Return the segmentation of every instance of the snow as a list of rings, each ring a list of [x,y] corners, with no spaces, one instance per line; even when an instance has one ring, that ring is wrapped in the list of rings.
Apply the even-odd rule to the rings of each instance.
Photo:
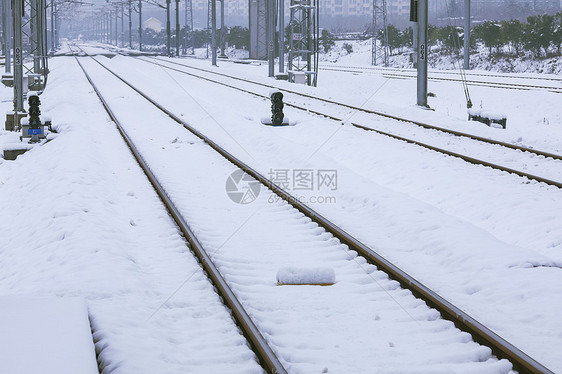
[[[556,372],[561,371],[562,327],[559,321],[562,296],[562,239],[560,190],[450,158],[420,148],[286,107],[296,126],[274,128],[260,124],[259,119],[270,112],[270,102],[123,56],[99,57],[204,133],[267,176],[271,171],[337,170],[337,188],[296,190],[290,179],[287,190]],[[0,160],[0,219],[7,224],[0,225],[0,294],[30,294],[36,296],[80,296],[86,300],[101,362],[110,373],[153,372],[257,373],[262,370],[148,183],[93,94],[72,57],[58,57],[49,62],[52,70],[41,110],[49,111],[59,135],[12,161]],[[493,358],[489,349],[479,345],[358,256],[264,188],[251,204],[234,204],[224,191],[225,181],[236,168],[162,114],[152,110],[93,62],[81,59],[102,88],[158,177],[290,373],[397,373],[508,373],[511,363]],[[391,80],[376,74],[349,74],[321,71],[318,89],[267,79],[266,66],[219,63],[217,70],[274,84],[283,92],[287,88],[390,112],[401,113],[421,120],[560,153],[562,119],[556,94],[544,92],[517,92],[475,87],[474,97],[506,110],[511,125],[502,131],[467,121],[462,92],[456,82],[430,83],[437,96],[429,101],[435,112],[416,110],[414,84],[409,80]],[[288,267],[316,280],[321,268],[337,272],[337,283],[329,287],[277,287],[275,275]],[[338,109],[345,122],[360,121],[373,126],[399,127],[394,123]],[[536,158],[525,165],[537,164],[557,175],[561,164]],[[19,134],[0,132],[0,145],[17,143]],[[0,109],[10,111],[10,90],[2,87]],[[406,130],[444,143],[454,141],[439,134]],[[489,152],[466,142],[457,145],[477,154]],[[517,164],[524,156],[493,151]],[[208,61],[181,60],[208,69]]]
[[[80,374],[91,374],[98,373],[97,364],[86,304],[81,298],[41,297],[9,296],[0,296],[0,359],[2,363],[2,371],[8,373]]]
[[[343,246],[282,201],[273,201],[271,191],[262,191],[254,202],[247,204],[235,204],[226,197],[224,183],[236,168],[158,111],[150,108],[93,61],[84,60],[85,67],[106,84],[100,88],[114,106],[115,115],[126,124],[127,130],[190,225],[254,320],[282,361],[293,372],[318,372],[325,368],[334,372],[365,372],[376,368],[410,366],[414,363],[426,372],[439,371],[451,366],[460,372],[484,371],[492,373],[509,372],[509,363],[492,359],[489,349],[475,345],[452,329],[452,324],[441,320],[408,292],[398,289],[396,284],[371,267],[363,267],[364,259],[358,259]],[[319,287],[301,288],[298,292],[276,285],[272,276],[280,265],[290,266],[295,258],[303,267],[316,266],[337,267],[340,280],[335,287]],[[175,95],[193,115],[209,116],[200,108],[195,112],[193,101]],[[138,114],[142,109],[143,121],[138,121]],[[211,117],[206,124],[217,126]],[[372,313],[379,313],[379,319],[372,319]],[[153,123],[158,123],[158,131],[153,131]],[[420,324],[420,329],[412,329],[412,325]],[[373,340],[372,335],[381,335],[380,339]],[[450,344],[443,348],[442,341]]]
[[[284,267],[278,270],[276,278],[279,285],[295,284],[324,285],[334,284],[336,281],[335,271],[330,268],[310,268],[288,267]]]
[[[0,216],[3,223],[0,227],[0,295],[77,296],[86,299],[100,360],[105,366],[105,372],[118,373],[164,372],[169,373],[201,372],[201,366],[214,373],[262,373],[260,366],[194,258],[146,178],[140,170],[72,57],[62,57],[50,61],[49,87],[41,97],[42,107],[51,113],[58,136],[48,143],[35,147],[13,162],[0,159]],[[4,110],[9,107],[11,91],[3,88],[1,105]],[[1,132],[0,142],[18,137],[20,134]]]
[[[9,151],[14,150],[20,150],[24,149],[28,150],[33,148],[35,146],[31,144],[23,144],[20,142],[14,143],[16,142],[12,143],[5,143],[2,145],[2,149],[5,150]]]
[[[283,94],[281,93],[283,92],[277,89],[272,89],[271,91],[270,89],[268,96],[271,98],[274,94],[279,93]],[[281,98],[283,97],[282,95]]]
[[[542,347],[562,347],[558,317],[562,290],[560,246],[562,242],[562,228],[558,225],[561,206],[560,190],[527,182],[518,177],[472,165],[377,135],[288,109],[289,115],[299,123],[293,127],[273,129],[259,126],[260,114],[269,110],[268,102],[176,73],[166,72],[159,67],[149,72],[146,63],[116,58],[105,62],[120,69],[121,74],[134,79],[157,100],[166,100],[167,106],[236,155],[259,169],[266,176],[271,170],[334,169],[338,171],[338,188],[327,195],[335,197],[338,203],[311,204],[314,208],[427,284],[536,358],[547,363],[556,371],[561,361]],[[352,102],[356,96],[363,104],[373,86],[380,87],[375,79],[354,79],[343,84],[336,74],[324,73],[324,88],[314,89],[303,86],[302,91],[325,96],[341,96]],[[407,106],[399,106],[400,82],[392,81],[376,97],[394,103],[393,108],[429,122],[446,118],[441,112],[418,111]],[[242,66],[224,63],[219,66],[221,71],[268,82],[265,67]],[[197,87],[197,95],[177,95],[175,100],[167,99],[173,86]],[[556,105],[557,95],[535,92],[533,104]],[[555,147],[561,144],[554,141],[557,132],[553,131],[547,135],[536,132],[534,137]],[[437,97],[453,99],[454,84],[439,84],[444,94]],[[462,108],[464,121],[447,119],[453,127],[467,129],[466,109]],[[314,201],[318,191],[297,191],[304,202]],[[142,75],[160,73],[161,89]],[[537,115],[525,106],[517,109],[524,116]],[[285,85],[294,90],[302,86],[275,82],[281,89]],[[495,89],[487,94],[505,102]],[[560,115],[555,108],[546,114],[552,116]],[[205,62],[189,61],[198,66],[208,66]],[[540,310],[531,306],[541,305]]]

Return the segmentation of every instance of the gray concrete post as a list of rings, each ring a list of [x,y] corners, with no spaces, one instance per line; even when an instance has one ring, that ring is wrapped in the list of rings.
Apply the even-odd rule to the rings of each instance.
[[[275,50],[274,43],[275,45],[275,24],[274,22],[276,10],[275,7],[275,0],[266,0],[267,8],[267,21],[268,19],[267,27],[268,65],[269,69],[268,74],[269,78],[274,76]]]
[[[217,50],[216,29],[216,0],[212,0],[211,3],[212,20],[211,25],[212,30],[211,31],[211,39],[212,59],[212,65],[215,66],[217,65]]]
[[[427,58],[428,52],[427,39],[428,17],[427,0],[418,0],[418,30],[417,67],[417,106],[427,107]]]
[[[284,28],[285,30],[284,13],[284,0],[279,0],[279,17],[278,15],[279,28],[279,72],[284,74],[284,45],[285,33]]]
[[[11,0],[2,0],[2,18],[3,36],[4,40],[3,41],[5,61],[5,72],[10,74],[12,61],[11,62],[12,35],[13,32],[12,27],[12,15]]]
[[[21,25],[23,0],[13,0],[14,7],[13,10],[13,31],[14,53],[14,112],[16,119],[18,114],[24,112],[23,101],[23,66],[22,43],[22,29]],[[17,128],[18,124],[13,127]]]
[[[179,51],[180,41],[180,32],[179,13],[179,0],[175,0],[175,15],[176,27],[175,34],[176,38],[175,43],[176,56],[180,55]]]
[[[166,48],[166,55],[169,56],[170,54],[170,42],[171,36],[170,15],[170,6],[171,0],[166,0],[166,33],[167,37]]]
[[[142,0],[139,0],[139,5],[138,3],[139,11],[139,27],[138,31],[139,37],[139,51],[142,51]]]

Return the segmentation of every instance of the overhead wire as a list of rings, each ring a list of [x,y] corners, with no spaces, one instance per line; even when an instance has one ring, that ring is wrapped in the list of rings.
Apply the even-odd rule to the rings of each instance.
[[[466,72],[462,64],[459,61],[459,71],[467,104],[467,108],[469,109],[472,107],[472,103],[469,90],[466,76]],[[456,30],[456,26],[452,26],[451,19],[452,19],[448,1],[445,1],[447,13],[448,21],[448,26],[449,26],[454,28],[453,37],[454,46],[459,52],[461,49],[459,36]],[[455,59],[453,59],[453,66],[457,65]],[[467,54],[469,51],[466,51]]]

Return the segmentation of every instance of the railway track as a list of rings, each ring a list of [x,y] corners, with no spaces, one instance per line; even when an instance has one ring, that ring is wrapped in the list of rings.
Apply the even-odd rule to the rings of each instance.
[[[535,80],[545,82],[558,82],[562,85],[562,78],[548,76],[544,77],[539,77],[535,75],[525,75],[521,74],[515,75],[502,74],[490,72],[478,72],[471,70],[464,70],[466,76],[475,77],[483,77],[498,78],[510,80],[526,79],[527,80]],[[344,69],[351,72],[360,71],[392,72],[407,73],[415,73],[416,69],[408,68],[403,69],[401,68],[384,67],[376,66],[349,66],[334,64],[320,64],[321,67]],[[458,71],[446,70],[430,70],[429,74],[433,73],[443,75],[457,76],[459,75]]]
[[[562,93],[562,79],[553,77],[542,77],[523,75],[519,75],[515,76],[490,73],[479,73],[468,70],[463,72],[468,78],[467,83],[472,86],[478,86],[502,89],[507,89],[529,91],[543,91],[555,93]],[[375,73],[389,79],[416,79],[416,73],[414,69],[404,69],[384,67],[348,66],[333,64],[319,64],[320,70],[333,71],[355,74]],[[440,71],[434,70],[429,72],[428,80],[442,81],[463,82],[457,71]],[[512,82],[484,81],[485,78],[502,79],[509,81],[533,80],[542,82],[542,84],[533,84]],[[224,60],[224,61],[236,63],[249,63],[261,65],[267,62],[260,60],[243,59],[245,60]],[[197,58],[190,56],[186,56],[189,58]]]
[[[109,116],[116,125],[121,135],[143,171],[166,207],[175,222],[189,243],[191,248],[196,255],[205,271],[221,296],[233,314],[238,324],[262,363],[268,372],[281,374],[287,372],[261,334],[217,268],[209,255],[195,235],[176,206],[131,139],[94,82],[77,57],[76,60],[98,96]]]
[[[466,72],[467,78],[466,83],[471,86],[477,86],[504,89],[531,91],[544,91],[554,93],[562,93],[562,80],[554,78],[522,77],[513,77],[497,75],[479,74]],[[416,73],[405,70],[382,68],[376,70],[372,69],[350,67],[328,66],[324,65],[321,70],[335,71],[356,74],[368,73],[374,71],[386,78],[393,79],[416,79]],[[462,78],[458,77],[458,73],[439,71],[429,72],[428,79],[434,81],[462,82]],[[534,84],[511,82],[516,80],[533,80],[542,81],[544,84]],[[497,80],[482,80],[485,78],[492,78]],[[497,81],[498,78],[505,79],[504,82]]]
[[[459,328],[472,334],[475,340],[490,347],[494,353],[500,357],[509,359],[521,373],[549,373],[549,370],[494,333],[483,325],[403,271],[330,221],[293,197],[274,183],[215,143],[209,138],[185,122],[107,67],[95,60],[104,69],[177,123],[201,140],[228,161],[269,188],[274,193],[330,233],[343,244],[356,251],[401,284],[405,288],[439,311],[442,316],[454,322]],[[188,239],[193,249],[197,252],[203,264],[207,267],[213,265],[213,260],[205,251],[202,244],[193,233],[181,213],[151,170],[148,164],[135,146],[124,128],[119,125],[118,119],[91,78],[88,78],[112,119],[118,124],[119,129],[131,149],[176,222]],[[269,372],[286,372],[267,343],[262,347],[263,338],[257,329],[252,328],[251,319],[246,320],[243,311],[235,311],[241,302],[227,301],[244,333],[256,349],[256,353]],[[220,291],[225,300],[234,295],[233,290],[228,291],[228,285],[218,271],[215,276],[211,276]],[[213,274],[215,270],[206,270]],[[87,74],[81,63],[82,70]]]
[[[517,153],[516,157],[522,158],[519,152],[529,157],[525,169],[529,168],[539,162],[541,166],[540,172],[544,173],[559,169],[561,165],[562,155],[552,153],[487,138],[444,128],[426,123],[407,119],[338,102],[328,99],[314,97],[310,95],[287,89],[283,89],[283,93],[289,93],[298,97],[322,103],[335,105],[345,109],[349,109],[372,116],[377,116],[390,119],[401,125],[413,125],[423,131],[429,131],[424,135],[426,140],[419,140],[420,134],[416,132],[403,134],[391,129],[377,129],[371,124],[370,117],[366,117],[362,122],[354,121],[349,123],[355,127],[426,148],[443,154],[461,159],[472,164],[481,165],[560,188],[562,188],[562,184],[557,175],[550,177],[532,173],[519,169],[517,165],[503,165],[498,162],[485,160],[460,151],[448,149],[443,146],[450,147],[450,139],[463,139],[506,150]],[[242,78],[234,77],[226,74],[190,66],[174,61],[163,61],[159,58],[152,59],[140,58],[145,62],[155,64],[165,68],[205,80],[256,96],[269,99],[267,95],[253,89],[240,87],[234,84],[183,70],[187,69],[256,86],[268,88],[278,88],[274,86]],[[301,102],[297,103],[291,97],[284,103],[288,106],[322,116],[341,122],[346,118],[342,115],[336,115],[327,111],[327,109],[316,110]],[[443,139],[441,144],[435,144],[435,139],[430,139],[435,131],[451,136]],[[495,154],[497,148],[488,148],[487,152],[491,157]],[[542,156],[547,160],[537,161],[536,156]],[[462,150],[465,144],[461,141],[458,148]],[[182,68],[173,67],[178,65]]]

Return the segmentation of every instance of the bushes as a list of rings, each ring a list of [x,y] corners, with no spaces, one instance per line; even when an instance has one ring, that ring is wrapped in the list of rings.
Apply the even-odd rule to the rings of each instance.
[[[524,39],[524,45],[526,49],[534,52],[536,57],[541,57],[543,53],[548,54],[548,49],[554,42],[554,35],[556,26],[555,23],[555,17],[550,15],[543,15],[531,16],[527,18],[527,23],[523,33]]]
[[[328,31],[329,30],[323,29],[319,40],[320,44],[322,47],[325,53],[327,53],[335,44],[335,36]]]
[[[502,39],[502,29],[500,25],[495,22],[491,21],[487,21],[483,23],[478,25],[473,28],[473,34],[476,39],[482,41],[489,49],[489,53],[492,54],[494,47],[497,52],[504,42]]]
[[[527,23],[523,23],[517,20],[504,21],[500,23],[488,21],[474,27],[474,34],[476,38],[489,48],[490,54],[502,54],[501,47],[509,47],[509,52],[519,56],[525,51],[533,53],[537,58],[546,57],[550,55],[561,55],[562,43],[562,11],[553,16],[547,14],[527,17]]]
[[[227,35],[227,40],[228,44],[233,46],[238,49],[244,49],[248,50],[250,46],[250,35],[248,27],[235,26],[230,29]]]
[[[519,56],[526,52],[534,54],[536,58],[555,56],[562,56],[562,11],[554,15],[547,14],[528,17],[525,23],[518,20],[512,20],[499,22],[493,21],[488,21],[475,25],[472,31],[471,48],[474,48],[477,42],[482,43],[489,51],[490,55],[510,54]],[[464,30],[458,27],[450,26],[438,28],[429,24],[428,31],[428,44],[433,47],[437,47],[445,53],[452,54],[460,52],[463,47]],[[391,54],[412,46],[413,34],[412,29],[399,30],[392,25],[388,25],[388,46]],[[378,39],[383,40],[382,35],[378,35]]]
[[[248,49],[250,42],[249,30],[245,27],[236,26],[231,28],[226,35],[226,42],[230,45],[232,45],[239,49]],[[203,48],[208,43],[210,43],[211,37],[210,31],[206,29],[195,29],[190,36],[187,47]],[[146,45],[161,45],[166,43],[166,31],[162,31],[158,33],[150,29],[145,29],[143,32],[143,43]],[[186,34],[190,29],[186,26],[180,30],[180,39],[183,44]],[[175,36],[175,31],[172,29],[172,40]],[[219,30],[217,30],[217,38],[219,34]]]

